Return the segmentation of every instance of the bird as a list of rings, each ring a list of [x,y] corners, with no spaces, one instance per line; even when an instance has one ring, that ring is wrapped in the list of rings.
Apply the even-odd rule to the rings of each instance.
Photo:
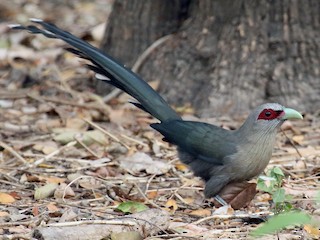
[[[204,194],[206,198],[218,196],[219,192],[228,184],[252,179],[262,173],[270,161],[275,143],[277,133],[281,125],[288,119],[303,119],[302,114],[292,108],[288,108],[278,103],[265,103],[255,108],[240,127],[235,130],[229,130],[203,122],[183,120],[181,116],[149,85],[135,73],[113,58],[87,42],[59,28],[54,24],[38,19],[30,19],[33,24],[25,26],[18,24],[11,25],[11,29],[26,30],[33,34],[41,34],[46,37],[60,39],[72,47],[66,49],[79,57],[89,60],[87,67],[95,72],[97,78],[120,89],[133,97],[137,101],[132,103],[158,120],[159,121],[149,125],[163,135],[165,141],[177,146],[179,159],[193,171],[194,175],[203,179],[205,183]]]

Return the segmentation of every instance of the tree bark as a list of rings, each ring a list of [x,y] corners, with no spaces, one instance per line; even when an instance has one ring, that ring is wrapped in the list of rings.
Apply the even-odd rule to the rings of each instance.
[[[180,28],[178,33],[159,48],[152,52],[139,73],[145,79],[150,81],[161,80],[160,91],[171,104],[180,105],[191,103],[201,117],[217,116],[224,114],[235,115],[246,112],[264,102],[277,102],[307,112],[318,110],[320,101],[320,82],[319,78],[320,50],[320,34],[319,30],[320,20],[320,2],[316,0],[304,1],[293,0],[275,1],[263,0],[259,1],[237,0],[205,0],[197,1],[189,1],[188,12],[189,17]],[[133,0],[131,4],[137,4],[142,2]]]
[[[109,22],[106,28],[104,38],[101,44],[101,49],[105,52],[114,57],[131,68],[141,53],[155,41],[163,36],[176,32],[179,28],[183,21],[187,17],[188,9],[188,4],[189,0],[155,0],[149,1],[115,0],[113,7],[113,10],[109,18]],[[105,92],[105,84],[100,85],[100,80],[97,90],[102,93]]]

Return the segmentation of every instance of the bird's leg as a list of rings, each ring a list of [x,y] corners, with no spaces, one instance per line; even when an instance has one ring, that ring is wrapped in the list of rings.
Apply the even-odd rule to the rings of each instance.
[[[215,195],[214,198],[217,202],[223,206],[229,205],[228,204],[223,198],[218,195]]]
[[[230,177],[227,175],[214,175],[216,176],[212,176],[208,181],[207,179],[204,191],[205,196],[208,198],[214,197],[215,198],[224,186],[228,184],[230,181]],[[220,199],[222,199],[221,196]]]

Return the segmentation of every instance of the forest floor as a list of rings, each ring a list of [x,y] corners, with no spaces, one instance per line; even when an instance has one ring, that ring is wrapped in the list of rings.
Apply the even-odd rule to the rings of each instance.
[[[112,239],[138,239],[141,234],[148,239],[248,239],[251,231],[276,212],[270,193],[258,191],[252,202],[246,207],[236,210],[229,207],[215,207],[212,202],[203,196],[203,182],[197,178],[179,160],[174,146],[162,141],[161,135],[148,126],[156,120],[128,103],[128,97],[123,94],[117,95],[107,102],[94,93],[94,74],[84,67],[84,61],[63,50],[65,44],[59,41],[8,29],[7,25],[12,23],[29,24],[30,17],[48,20],[97,46],[103,35],[104,24],[111,9],[112,1],[70,1],[69,5],[62,1],[49,1],[5,0],[0,3],[0,192],[0,236],[5,239],[57,239],[100,239],[106,231],[113,232]],[[281,187],[291,198],[287,200],[293,208],[309,214],[320,222],[319,197],[320,181],[320,126],[319,113],[305,113],[302,121],[286,122],[278,136],[273,156],[267,169],[277,166],[286,174]],[[294,227],[258,239],[320,239],[319,229],[308,224]],[[227,117],[201,120],[232,129],[239,127],[246,116],[236,120]],[[178,107],[178,111],[186,118],[192,118],[192,107]],[[147,208],[145,212],[138,211]]]

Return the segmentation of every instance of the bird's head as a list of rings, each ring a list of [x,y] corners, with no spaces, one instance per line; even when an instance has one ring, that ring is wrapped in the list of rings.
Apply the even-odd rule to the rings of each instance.
[[[247,131],[256,131],[273,132],[277,130],[282,124],[285,120],[292,119],[303,119],[302,115],[297,111],[293,109],[285,107],[277,103],[267,103],[262,105],[261,105],[254,109],[250,114],[247,119],[244,123],[239,130],[241,129]]]

